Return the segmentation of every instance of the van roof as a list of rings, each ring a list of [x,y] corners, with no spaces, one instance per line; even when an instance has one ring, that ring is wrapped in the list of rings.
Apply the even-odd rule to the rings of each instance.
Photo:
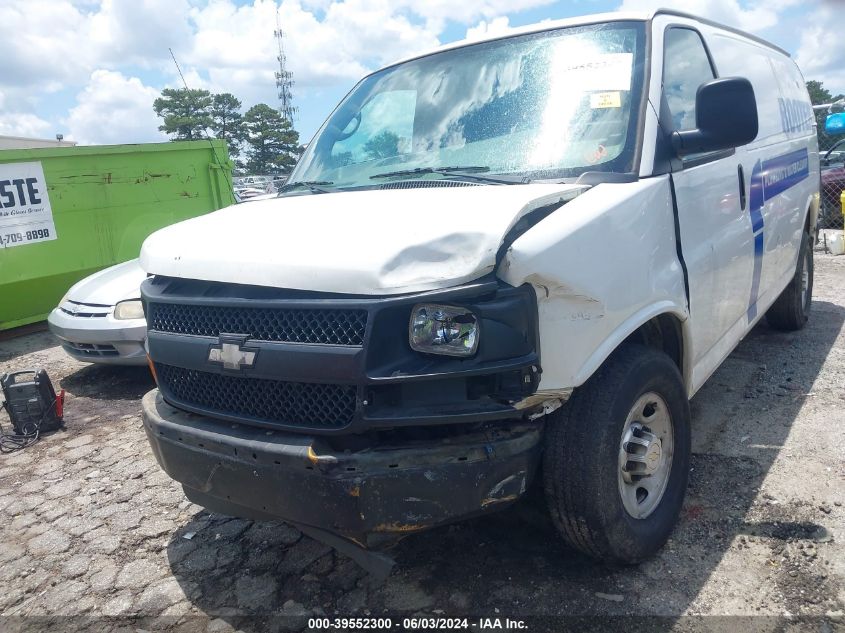
[[[593,14],[557,20],[545,20],[534,24],[511,28],[506,32],[487,35],[479,38],[465,39],[449,43],[423,53],[412,55],[389,64],[381,69],[388,68],[409,61],[447,50],[451,50],[478,43],[503,39],[519,35],[548,31],[566,27],[579,26],[619,21],[649,21],[659,15],[671,15],[689,19],[737,34],[773,49],[785,55],[790,56],[788,52],[766,40],[738,29],[704,18],[692,14],[671,9],[661,8],[653,11],[624,11]]]

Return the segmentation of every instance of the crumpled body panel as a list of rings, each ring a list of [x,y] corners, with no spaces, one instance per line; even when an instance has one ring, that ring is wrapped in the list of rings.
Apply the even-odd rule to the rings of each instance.
[[[477,186],[363,191],[287,197],[235,206],[163,229],[148,237],[141,250],[141,265],[147,273],[182,278],[355,295],[391,295],[450,287],[482,277],[494,269],[497,251],[510,227],[523,216],[536,208],[567,201],[586,188],[562,183],[501,186]]]
[[[511,245],[497,273],[502,280],[516,286],[529,282],[534,288],[538,299],[542,373],[540,390],[571,388],[581,385],[628,335],[651,317],[668,311],[684,321],[688,317],[682,269],[677,255],[673,214],[668,176],[621,184],[601,184],[574,200],[533,227]]]

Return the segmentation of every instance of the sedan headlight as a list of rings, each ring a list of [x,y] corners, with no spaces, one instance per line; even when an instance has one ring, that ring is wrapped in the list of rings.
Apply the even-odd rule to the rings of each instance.
[[[470,311],[459,307],[430,304],[419,304],[414,307],[411,314],[409,340],[411,348],[419,352],[463,357],[472,356],[477,350],[479,339],[478,318]]]
[[[114,318],[118,320],[143,319],[144,315],[142,303],[140,300],[128,300],[117,304],[114,311]]]

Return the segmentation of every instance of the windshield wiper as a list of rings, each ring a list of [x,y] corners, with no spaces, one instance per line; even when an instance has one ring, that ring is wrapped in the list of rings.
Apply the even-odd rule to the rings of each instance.
[[[447,166],[433,168],[429,167],[395,171],[378,174],[369,177],[375,179],[406,176],[419,176],[429,174],[438,174],[446,176],[454,176],[484,182],[488,182],[502,184],[523,184],[527,182],[527,178],[520,176],[514,176],[502,175],[492,176],[480,175],[481,172],[489,172],[490,168],[486,166]]]
[[[298,181],[296,182],[286,184],[279,188],[279,193],[285,193],[297,188],[306,188],[312,193],[329,193],[330,191],[321,187],[335,184],[331,181]]]
[[[442,167],[436,168],[428,167],[402,170],[377,174],[369,177],[372,179],[384,178],[398,176],[416,175],[418,174],[422,175],[432,173],[448,173],[458,171],[469,173],[488,172],[490,168],[485,166],[456,166],[452,167]]]

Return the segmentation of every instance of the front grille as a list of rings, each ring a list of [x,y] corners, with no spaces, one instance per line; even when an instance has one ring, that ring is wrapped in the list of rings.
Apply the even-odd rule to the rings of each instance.
[[[356,402],[356,387],[351,385],[336,385],[290,382],[224,375],[187,369],[156,363],[156,374],[163,390],[180,404],[209,411],[253,419],[261,422],[296,427],[320,429],[340,429],[351,423],[355,412]]]
[[[254,340],[301,343],[359,346],[363,344],[367,321],[366,310],[336,309],[250,308],[215,306],[151,303],[149,307],[149,328],[156,331],[183,334],[216,337],[222,333],[231,334],[245,334]]]
[[[85,304],[73,301],[67,301],[58,308],[63,312],[71,316],[81,318],[105,318],[113,308],[112,306],[98,305],[93,305]]]
[[[114,357],[119,356],[119,351],[113,346],[109,344],[96,344],[78,343],[67,341],[62,344],[67,351],[73,355],[87,357]]]

